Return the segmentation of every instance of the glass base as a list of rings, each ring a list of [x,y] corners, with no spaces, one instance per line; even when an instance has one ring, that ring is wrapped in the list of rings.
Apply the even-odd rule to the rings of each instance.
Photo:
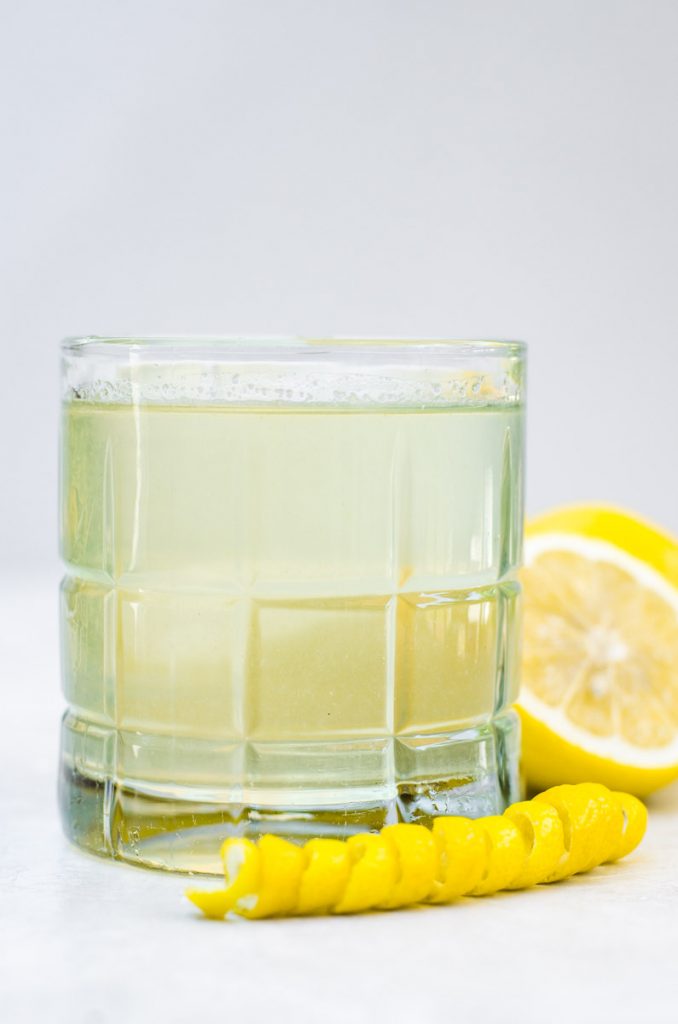
[[[344,838],[355,833],[378,830],[385,825],[399,821],[429,824],[435,816],[460,815],[472,818],[501,813],[508,804],[521,798],[518,774],[519,726],[516,714],[510,710],[497,717],[493,723],[460,733],[392,740],[390,761],[393,769],[380,785],[316,789],[301,780],[297,786],[256,786],[251,783],[222,791],[218,800],[213,786],[181,785],[118,777],[114,758],[108,763],[92,763],[92,734],[106,733],[103,743],[108,749],[120,734],[87,725],[67,714],[63,726],[59,800],[64,831],[70,840],[88,852],[149,868],[194,874],[223,875],[219,847],[227,836],[257,837],[270,832],[300,843],[314,837]]]

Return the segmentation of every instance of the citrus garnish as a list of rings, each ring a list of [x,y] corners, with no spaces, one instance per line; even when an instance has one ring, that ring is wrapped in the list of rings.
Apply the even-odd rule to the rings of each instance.
[[[259,918],[285,915],[294,912],[299,902],[302,874],[307,864],[307,856],[305,850],[276,836],[264,835],[257,844],[246,838],[226,839],[221,849],[226,885],[225,889],[208,892],[190,889],[186,893],[187,897],[209,917],[224,917],[230,910],[246,918]]]
[[[520,829],[527,851],[527,860],[523,871],[516,876],[507,887],[513,889],[525,888],[553,877],[565,854],[564,829],[562,819],[556,808],[545,802],[539,803],[534,800],[517,803],[508,808],[505,814]]]
[[[645,833],[647,825],[647,809],[641,801],[625,793],[617,792],[611,795],[618,801],[621,808],[623,817],[622,834],[617,843],[612,849],[608,858],[608,862],[613,862],[625,856],[637,847]]]
[[[339,840],[329,839],[313,839],[305,844],[306,860],[306,867],[301,877],[296,912],[306,914],[326,912],[335,906],[341,899],[351,874],[351,862],[350,851],[346,843]]]
[[[439,872],[431,892],[427,898],[428,902],[445,903],[472,891],[479,882],[485,871],[487,856],[487,841],[485,835],[475,822],[463,817],[441,817],[434,820],[432,830],[434,840],[438,846]]]
[[[387,899],[397,885],[399,870],[397,855],[394,845],[381,836],[367,833],[350,837],[346,843],[352,863],[350,874],[343,893],[334,908],[334,912],[344,914],[367,910],[380,905]]]
[[[556,810],[560,817],[563,827],[565,853],[559,864],[543,880],[548,882],[560,880],[572,874],[588,871],[595,866],[607,862],[619,844],[623,833],[624,818],[620,804],[605,786],[593,783],[576,785],[566,784],[554,787],[534,798],[534,803],[543,803]]]
[[[678,541],[626,513],[599,507],[561,509],[529,524],[522,577],[524,600],[524,642],[521,689],[518,705],[523,723],[523,764],[529,784],[539,788],[594,779],[607,785],[643,795],[678,777]]]
[[[439,866],[436,847],[431,831],[420,825],[393,824],[382,829],[381,835],[394,845],[399,867],[398,878],[391,891],[380,904],[385,910],[417,903],[425,899],[433,888]]]
[[[208,891],[191,889],[186,892],[187,897],[210,918],[222,918],[231,910],[236,909],[240,912],[252,908],[256,905],[261,885],[261,856],[258,846],[248,839],[233,838],[225,841],[222,846],[221,851],[226,886],[224,890]]]
[[[522,834],[517,825],[506,814],[479,819],[478,825],[485,837],[487,848],[487,856],[485,869],[479,881],[470,892],[471,895],[488,895],[508,887],[525,869],[527,862],[527,848]]]
[[[431,830],[417,824],[388,825],[380,834],[354,835],[345,842],[333,839],[312,839],[303,848],[267,834],[256,844],[246,839],[227,840],[222,848],[227,888],[213,892],[190,890],[185,895],[209,917],[223,917],[230,912],[249,918],[325,912],[342,914],[395,908],[423,902],[434,903],[449,902],[460,896],[485,896],[502,889],[513,889],[557,880],[623,857],[638,845],[644,834],[647,816],[644,806],[632,795],[611,792],[600,784],[561,785],[530,801],[513,805],[504,814],[471,821],[465,818],[435,818]]]

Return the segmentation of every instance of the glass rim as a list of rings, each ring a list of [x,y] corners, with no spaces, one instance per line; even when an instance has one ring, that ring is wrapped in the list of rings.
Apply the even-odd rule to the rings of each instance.
[[[527,344],[521,340],[459,339],[444,337],[339,336],[277,336],[236,334],[232,335],[94,335],[68,336],[61,341],[61,351],[75,355],[79,353],[108,354],[132,352],[150,354],[155,350],[169,350],[179,355],[184,352],[189,355],[199,348],[211,349],[227,355],[253,355],[257,352],[269,354],[339,354],[343,351],[375,350],[382,354],[390,351],[402,355],[405,351],[446,353],[456,358],[516,358],[524,357],[527,351]]]
[[[272,404],[339,407],[448,407],[462,405],[521,403],[525,391],[526,346],[522,342],[408,338],[272,338],[236,336],[215,337],[196,336],[112,337],[85,336],[65,339],[62,345],[62,393],[64,400],[151,403],[185,403],[237,405]]]

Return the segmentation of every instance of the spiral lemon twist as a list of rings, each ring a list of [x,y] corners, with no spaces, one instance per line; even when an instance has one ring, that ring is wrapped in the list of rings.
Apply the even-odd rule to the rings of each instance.
[[[646,830],[647,811],[634,796],[609,790],[601,784],[557,785],[531,800],[514,804],[501,815],[472,820],[461,817],[437,817],[430,828],[415,824],[391,824],[377,834],[360,834],[345,840],[313,839],[300,847],[274,835],[264,835],[257,843],[243,838],[226,839],[221,849],[227,887],[216,891],[190,890],[185,895],[210,918],[222,918],[231,913],[250,918],[331,913],[342,914],[398,908],[419,903],[446,903],[462,896],[481,896],[504,890],[557,881],[624,857],[638,846]]]

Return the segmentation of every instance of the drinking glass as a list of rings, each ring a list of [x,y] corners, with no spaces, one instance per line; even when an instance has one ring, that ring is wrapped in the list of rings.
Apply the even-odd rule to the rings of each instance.
[[[101,855],[170,870],[219,873],[219,842],[228,835],[343,836],[398,820],[428,822],[436,815],[496,813],[517,796],[518,721],[511,709],[518,687],[520,587],[516,575],[521,555],[523,510],[524,346],[505,342],[87,337],[64,341],[61,437],[61,549],[66,571],[61,590],[62,675],[67,707],[62,726],[60,801],[65,832],[76,844]]]

